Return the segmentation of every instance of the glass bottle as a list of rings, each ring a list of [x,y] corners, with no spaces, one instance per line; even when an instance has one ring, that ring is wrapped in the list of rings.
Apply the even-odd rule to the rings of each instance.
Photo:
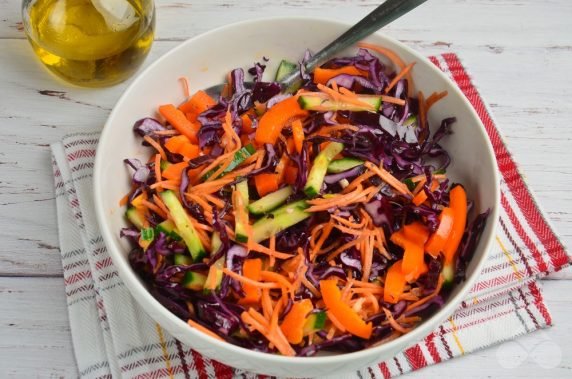
[[[41,61],[52,73],[68,82],[81,86],[92,87],[100,87],[114,85],[127,79],[137,70],[149,52],[154,38],[155,18],[155,10],[153,0],[24,0],[22,5],[23,17],[25,31],[34,51]]]

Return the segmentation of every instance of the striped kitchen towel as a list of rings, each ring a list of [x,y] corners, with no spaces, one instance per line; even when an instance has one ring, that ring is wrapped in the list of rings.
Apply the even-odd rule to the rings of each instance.
[[[107,252],[95,220],[92,195],[92,173],[99,132],[70,134],[60,143],[52,145],[59,232],[66,294],[74,348],[80,376],[84,378],[122,377],[129,378],[213,378],[256,377],[256,375],[231,368],[201,355],[171,336],[145,314],[124,286]],[[529,191],[487,108],[457,56],[452,53],[431,57],[432,62],[456,82],[477,111],[485,126],[495,151],[502,179],[500,217],[494,245],[479,280],[456,312],[445,322],[424,339],[391,359],[346,375],[346,377],[387,378],[456,357],[552,325],[551,317],[543,299],[538,278],[561,269],[570,263],[570,258]]]

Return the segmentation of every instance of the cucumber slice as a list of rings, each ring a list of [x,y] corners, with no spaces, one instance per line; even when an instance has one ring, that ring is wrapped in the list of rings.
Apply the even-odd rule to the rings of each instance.
[[[163,160],[162,159],[160,163],[160,167],[161,171],[163,171],[169,167],[170,165],[171,167],[171,163],[167,161]]]
[[[204,287],[204,291],[215,291],[219,289],[223,278],[223,272],[225,257],[222,257],[213,263],[215,269],[209,270]],[[215,284],[212,287],[207,284],[211,283]],[[214,278],[210,277],[214,275]]]
[[[193,263],[192,258],[189,256],[185,254],[175,254],[174,257],[174,264],[177,265],[189,265]]]
[[[289,74],[298,69],[298,65],[294,63],[284,60],[283,59],[280,63],[275,76],[275,81],[280,81],[284,78]]]
[[[141,229],[141,240],[150,242],[151,240],[152,242],[155,236],[154,229],[151,227],[147,228],[145,228]]]
[[[455,268],[453,263],[452,263],[444,265],[442,272],[444,279],[443,285],[446,289],[450,287],[454,284]]]
[[[220,236],[218,232],[213,232],[211,239],[211,245],[212,253],[216,252],[218,250],[222,243]]]
[[[363,165],[364,161],[356,158],[343,158],[336,160],[332,161],[328,166],[327,173],[334,174],[340,173],[351,169],[358,166]]]
[[[166,235],[177,241],[181,240],[180,236],[177,232],[176,227],[173,221],[169,220],[166,220],[158,224],[156,228],[158,232],[162,232]]]
[[[240,195],[242,199],[244,206],[244,210],[247,215],[247,209],[249,201],[248,185],[246,180],[236,183],[236,188]],[[244,225],[244,224],[237,220],[235,224],[235,237],[238,242],[245,242],[248,240],[247,229],[248,225]]]
[[[181,283],[185,288],[195,291],[199,291],[203,290],[206,280],[206,276],[202,274],[190,271],[187,271]]]
[[[249,157],[256,152],[255,148],[252,144],[248,144],[237,151],[234,156],[232,161],[227,168],[223,171],[219,177],[233,170]],[[204,181],[209,178],[218,168],[214,168],[216,169],[211,170],[202,177]]]
[[[381,106],[383,97],[375,95],[361,95],[356,98],[361,102],[368,104],[370,106],[362,106],[358,104],[332,100],[319,93],[313,93],[300,96],[298,99],[299,104],[302,109],[316,111],[340,111],[344,110],[351,111],[368,111],[377,112]]]
[[[320,152],[314,161],[307,180],[304,191],[308,197],[315,197],[320,193],[324,178],[326,174],[328,166],[335,156],[339,154],[343,150],[344,146],[343,144],[336,142],[331,142],[327,147]]]
[[[312,313],[307,317],[303,327],[304,336],[306,336],[313,332],[321,330],[325,327],[326,317],[326,311],[319,311],[321,312]]]
[[[143,229],[145,222],[145,218],[142,212],[137,209],[138,208],[133,207],[129,207],[126,211],[125,215],[129,222],[139,229]]]
[[[269,212],[273,210],[285,202],[289,196],[294,192],[291,186],[287,186],[274,192],[267,195],[258,200],[251,203],[248,207],[249,212],[255,215],[260,215]]]
[[[415,115],[411,115],[404,121],[403,126],[410,126],[417,122],[417,116]]]
[[[269,238],[273,235],[298,223],[309,217],[312,215],[304,210],[309,206],[304,200],[303,200],[288,204],[272,212],[267,216],[262,218],[253,224],[253,237],[254,241],[259,242]]]
[[[168,190],[162,192],[160,196],[169,210],[178,231],[186,245],[194,261],[196,262],[204,257],[206,253],[196,231],[192,225],[186,212],[176,195],[174,191]]]

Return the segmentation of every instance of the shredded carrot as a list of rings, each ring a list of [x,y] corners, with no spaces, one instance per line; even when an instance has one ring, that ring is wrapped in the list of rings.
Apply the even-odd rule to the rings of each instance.
[[[179,78],[179,79],[182,83],[183,87],[183,91],[185,98],[191,97],[190,96],[189,82],[187,77],[184,76]]]
[[[390,311],[384,307],[382,308],[387,317],[387,321],[391,326],[394,329],[399,332],[404,334],[408,333],[411,329],[405,328],[398,323],[393,317]]]
[[[168,217],[168,213],[166,213],[160,208],[156,205],[147,200],[142,200],[142,204],[148,208],[164,219],[167,219]]]
[[[408,178],[408,179],[414,183],[417,183],[421,181],[426,181],[426,176],[425,174],[422,174],[415,176]],[[443,174],[434,174],[433,176],[432,174],[432,179],[439,180],[443,180],[447,178],[447,175]]]
[[[408,305],[406,309],[406,311],[408,311],[422,305],[433,298],[437,295],[438,295],[441,290],[444,280],[444,279],[443,275],[439,275],[437,285],[434,291],[429,295],[425,297],[414,303]]]
[[[269,289],[266,288],[262,290],[262,292],[261,303],[263,311],[264,316],[269,322],[273,312],[273,308],[272,301],[270,295]]]
[[[290,290],[292,289],[292,283],[291,283],[283,276],[275,272],[269,271],[261,271],[261,280],[262,280],[266,282],[273,282],[279,284],[280,286]]]
[[[411,193],[405,184],[397,179],[382,167],[378,167],[370,162],[365,162],[365,166],[376,174],[396,190],[400,193],[406,195],[411,196]]]
[[[425,128],[426,124],[426,105],[425,98],[422,91],[419,91],[418,95],[419,111],[418,110],[419,116],[419,126],[421,129]]]
[[[393,51],[387,48],[376,45],[363,42],[358,43],[359,47],[367,49],[372,50],[385,56],[391,60],[395,65],[401,69],[405,69],[406,65],[402,59]],[[408,81],[408,97],[411,97],[413,88],[413,82],[410,73],[406,73],[406,78]]]
[[[191,327],[195,328],[200,331],[220,341],[225,341],[221,337],[216,334],[195,321],[191,319],[188,319],[187,322]]]
[[[222,270],[224,274],[225,274],[236,280],[241,282],[244,283],[261,288],[267,288],[271,289],[276,288],[281,288],[280,284],[279,284],[275,282],[263,282],[265,283],[260,282],[247,278],[232,271],[227,268],[223,268]]]
[[[346,194],[360,187],[361,183],[375,175],[372,171],[368,171],[354,179],[347,187],[342,190],[342,194]]]
[[[269,248],[271,251],[275,251],[276,249],[276,235],[273,233],[270,238],[269,241]],[[274,267],[275,263],[275,255],[270,255],[269,260],[269,267]]]
[[[345,95],[333,89],[321,84],[317,84],[317,88],[325,94],[329,96],[333,101],[341,102],[349,104],[358,106],[367,110],[376,111],[375,106],[369,103],[360,100],[359,98]],[[313,95],[305,94],[305,96],[311,96]]]
[[[429,112],[430,109],[434,104],[448,95],[448,91],[443,91],[438,93],[434,93],[429,96],[426,101],[426,112]]]
[[[166,154],[164,150],[159,143],[158,143],[150,137],[147,135],[146,135],[142,138],[148,143],[159,153],[161,158],[166,161],[168,160]]]
[[[391,103],[394,104],[402,106],[405,105],[406,101],[402,99],[397,98],[385,95],[381,95],[381,98],[383,102]]]
[[[179,189],[180,182],[175,180],[164,180],[166,181],[161,181],[154,183],[148,187],[152,189],[162,188],[163,189],[169,189],[174,191],[178,191]]]
[[[294,257],[294,255],[280,252],[273,250],[253,241],[250,243],[250,247],[249,250],[254,251],[268,255],[270,257],[272,257],[280,259],[289,259],[293,257]]]
[[[161,170],[160,166],[161,158],[160,154],[156,154],[155,156],[154,163],[154,167],[156,179],[156,181],[161,181],[162,179]]]
[[[335,259],[338,255],[350,248],[350,247],[355,246],[363,241],[367,236],[368,235],[364,233],[354,240],[348,242],[338,248],[327,257],[327,260],[331,260]]]
[[[129,195],[126,195],[122,197],[119,202],[119,206],[123,207],[123,206],[127,205],[127,204],[129,201]]]
[[[250,325],[251,330],[257,330],[263,335],[267,333],[268,326],[264,325],[265,324],[260,321],[262,320],[257,319],[251,314],[246,311],[241,314],[241,318],[246,324]]]
[[[417,62],[412,62],[414,63],[411,63],[401,70],[401,72],[395,76],[393,80],[390,83],[385,89],[385,93],[387,94],[402,78],[408,74],[415,64]]]
[[[362,258],[362,281],[369,281],[372,266],[373,256],[373,243],[372,238],[374,236],[370,235],[363,241],[365,242],[364,247]]]

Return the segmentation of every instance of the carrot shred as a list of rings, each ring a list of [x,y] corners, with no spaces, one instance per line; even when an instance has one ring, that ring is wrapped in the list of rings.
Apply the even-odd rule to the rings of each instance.
[[[401,333],[404,334],[408,333],[411,329],[407,328],[405,328],[398,323],[393,317],[392,313],[386,308],[382,307],[383,310],[386,315],[388,323],[392,328]]]
[[[157,205],[164,213],[164,214],[168,215],[169,213],[168,209],[160,197],[155,194],[153,196],[153,200],[156,206]],[[166,216],[165,218],[167,218]]]
[[[405,195],[412,196],[411,192],[409,190],[405,184],[397,179],[382,167],[378,167],[370,162],[365,162],[365,166],[372,171],[391,186],[400,193]]]
[[[146,207],[151,210],[164,219],[166,219],[168,218],[168,214],[166,213],[156,205],[152,203],[147,200],[142,200],[142,204]]]
[[[363,42],[359,42],[358,45],[359,47],[367,49],[372,50],[385,56],[392,61],[395,65],[401,69],[405,69],[406,65],[402,59],[393,51],[387,48],[372,44]],[[410,74],[407,72],[406,78],[408,82],[408,97],[411,97],[413,88],[413,82]]]
[[[418,109],[419,119],[419,128],[423,129],[424,128],[426,127],[426,114],[427,110],[426,105],[425,98],[422,91],[419,91],[418,96],[418,101],[419,107],[418,105],[419,111]]]
[[[409,73],[411,69],[412,69],[416,62],[412,62],[404,68],[402,69],[400,73],[396,75],[387,87],[386,87],[384,92],[387,94],[397,83],[400,80]]]
[[[187,77],[183,76],[178,79],[182,82],[183,88],[183,93],[186,99],[187,98],[190,96],[189,82]]]
[[[187,322],[190,326],[220,341],[225,341],[222,338],[207,328],[203,326],[195,321],[191,319],[188,319]]]
[[[391,103],[394,104],[402,106],[405,105],[406,101],[402,99],[397,98],[390,96],[385,95],[381,95],[381,98],[383,102]]]
[[[148,143],[159,153],[161,158],[166,161],[168,160],[166,154],[164,150],[160,145],[159,143],[158,143],[149,136],[147,135],[146,135],[142,138]]]
[[[447,92],[446,90],[438,93],[433,93],[427,98],[425,106],[426,106],[426,112],[429,112],[430,109],[434,104],[448,95],[448,90]]]
[[[156,154],[155,156],[154,163],[154,169],[155,173],[156,181],[161,181],[162,179],[161,170],[160,166],[161,158],[160,154]]]
[[[126,195],[122,197],[119,202],[119,206],[123,207],[123,206],[127,205],[127,204],[129,201],[129,195]]]
[[[279,284],[280,286],[290,290],[292,289],[292,283],[291,283],[283,276],[275,272],[269,271],[261,271],[260,275],[261,279],[262,280],[266,282],[273,282]]]
[[[264,283],[253,280],[236,273],[232,271],[227,268],[223,268],[222,270],[224,274],[228,275],[229,276],[234,279],[243,283],[249,284],[256,287],[263,288],[267,288],[271,289],[275,288],[279,288],[281,287],[278,283],[274,282],[264,282]]]

